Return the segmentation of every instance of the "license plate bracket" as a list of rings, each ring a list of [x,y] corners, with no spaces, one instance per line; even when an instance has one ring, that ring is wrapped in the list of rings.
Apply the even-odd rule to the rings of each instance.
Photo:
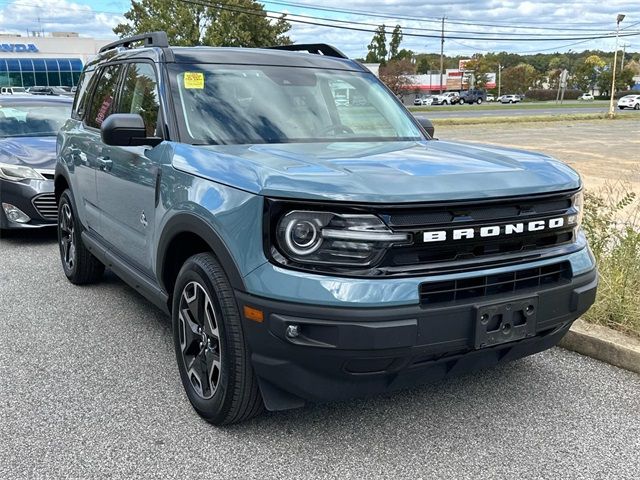
[[[479,349],[519,340],[529,337],[535,336],[536,332],[538,297],[528,297],[497,303],[476,306],[475,335],[475,348]]]

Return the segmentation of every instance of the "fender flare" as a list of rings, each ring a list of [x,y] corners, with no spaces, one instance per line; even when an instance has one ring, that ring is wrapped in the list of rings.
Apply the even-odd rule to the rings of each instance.
[[[168,287],[164,283],[165,260],[168,248],[172,240],[178,235],[182,233],[192,233],[197,235],[203,239],[217,258],[225,272],[233,288],[237,290],[245,291],[243,279],[239,269],[236,263],[224,242],[213,228],[199,215],[192,213],[183,212],[175,215],[167,222],[162,231],[156,252],[156,273],[159,283],[166,292]]]

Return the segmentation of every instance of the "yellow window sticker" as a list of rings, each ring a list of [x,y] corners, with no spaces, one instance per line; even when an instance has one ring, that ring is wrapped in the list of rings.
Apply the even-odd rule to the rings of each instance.
[[[204,73],[200,72],[184,72],[184,85],[185,89],[204,89]]]

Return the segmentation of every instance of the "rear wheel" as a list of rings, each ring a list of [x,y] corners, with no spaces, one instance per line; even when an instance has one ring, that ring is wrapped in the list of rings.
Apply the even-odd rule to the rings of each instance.
[[[174,291],[172,314],[174,344],[180,376],[188,398],[197,413],[209,422],[218,425],[240,422],[259,414],[264,408],[256,377],[250,362],[250,356],[241,325],[240,317],[231,286],[221,266],[212,254],[204,253],[191,256],[180,270]]]
[[[460,104],[464,104],[465,102],[465,100],[461,98],[459,101]]]
[[[64,272],[68,279],[73,283],[79,285],[94,283],[102,277],[105,267],[97,258],[93,256],[83,243],[81,235],[82,228],[77,218],[72,193],[67,189],[62,193],[58,207],[58,239],[60,254]]]
[[[626,107],[622,106],[617,107],[621,110],[622,110]]]
[[[640,103],[636,103],[634,107],[634,110],[640,110]]]
[[[477,100],[477,104],[482,104],[483,100],[482,102],[482,98],[478,98]]]

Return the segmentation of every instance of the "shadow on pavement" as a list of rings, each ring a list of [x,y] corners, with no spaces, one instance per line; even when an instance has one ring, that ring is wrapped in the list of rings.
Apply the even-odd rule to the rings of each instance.
[[[14,245],[18,245],[22,244],[27,245],[35,245],[52,243],[57,241],[57,231],[55,226],[42,228],[31,229],[2,230],[0,233],[0,243],[8,242]]]

